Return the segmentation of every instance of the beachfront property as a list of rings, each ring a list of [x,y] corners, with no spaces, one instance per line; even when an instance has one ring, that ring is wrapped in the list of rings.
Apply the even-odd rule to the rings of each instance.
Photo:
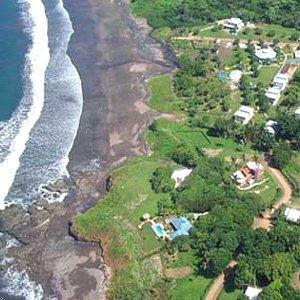
[[[241,31],[245,28],[245,25],[242,19],[234,17],[233,17],[229,19],[225,19],[218,22],[222,27],[225,30],[230,32],[231,33],[235,34]]]
[[[266,129],[264,130],[270,134],[270,135],[274,137],[278,129],[278,122],[277,122],[273,120],[269,120],[265,125],[264,129]]]
[[[155,234],[158,238],[162,238],[167,240],[171,240],[179,236],[188,236],[189,232],[193,225],[192,224],[186,217],[180,216],[181,217],[171,216],[167,218],[163,219],[162,219],[158,217],[151,218],[149,217],[148,219],[148,213],[146,221],[143,216],[143,221],[144,221],[139,227],[141,230],[145,223],[150,222],[151,226],[151,228]]]
[[[240,123],[244,125],[246,124],[253,118],[254,114],[254,109],[251,107],[242,105],[234,115],[234,117],[235,121]]]
[[[300,105],[295,111],[295,115],[296,119],[300,120]]]
[[[179,187],[181,183],[185,180],[185,178],[189,176],[192,171],[192,169],[184,168],[176,170],[172,173],[171,177],[175,182],[175,188]]]
[[[173,239],[179,236],[185,236],[189,235],[189,231],[192,227],[192,225],[190,221],[185,217],[170,217],[168,220],[171,225],[173,229],[173,230],[170,234],[170,238]]]
[[[245,292],[245,296],[250,300],[258,300],[258,297],[262,290],[263,289],[259,288],[248,286]]]
[[[253,161],[249,161],[239,170],[234,173],[231,177],[236,183],[238,185],[242,187],[248,187],[252,185],[261,178],[261,177],[263,173],[263,167],[262,165],[258,163]]]
[[[287,207],[284,212],[284,217],[285,215],[286,220],[294,222],[296,222],[300,221],[300,210],[298,209]]]
[[[255,54],[261,64],[267,64],[276,60],[277,54],[272,47],[268,46],[269,47],[265,48],[255,45]]]
[[[265,94],[265,95],[269,100],[272,105],[275,106],[278,102],[280,98],[280,96],[281,90],[277,87],[272,87],[272,86],[268,88]]]

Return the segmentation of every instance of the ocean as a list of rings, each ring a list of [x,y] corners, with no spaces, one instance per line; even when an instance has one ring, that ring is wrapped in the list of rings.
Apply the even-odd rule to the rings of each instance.
[[[33,201],[41,199],[41,194],[45,195],[41,187],[49,182],[68,176],[67,168],[68,156],[73,144],[79,124],[83,100],[80,76],[67,54],[67,49],[73,30],[69,16],[63,5],[62,0],[0,0],[1,5],[0,16],[0,161],[0,207],[1,211],[15,202],[25,207]],[[5,250],[1,249],[0,256],[4,270],[0,272],[0,295],[5,299],[42,299],[42,288],[30,281],[25,271],[15,271],[11,264],[5,265],[9,260],[5,255]],[[59,195],[46,194],[46,200],[51,201],[63,201],[65,194]],[[3,234],[0,238],[5,239],[6,248],[11,247],[11,239]],[[8,298],[9,296],[18,298]]]

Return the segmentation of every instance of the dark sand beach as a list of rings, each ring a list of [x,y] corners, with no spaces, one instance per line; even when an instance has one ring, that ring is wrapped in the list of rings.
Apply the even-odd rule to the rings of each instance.
[[[136,155],[146,155],[148,150],[143,138],[143,134],[155,113],[150,110],[145,103],[147,96],[145,81],[149,76],[172,70],[172,65],[166,62],[160,45],[149,37],[150,30],[143,20],[134,21],[130,15],[127,1],[95,0],[64,0],[64,4],[70,15],[74,30],[69,49],[69,54],[81,77],[83,92],[83,110],[77,136],[70,157],[68,168],[71,178],[67,183],[58,183],[56,188],[67,185],[71,191],[66,201],[62,203],[32,205],[27,215],[18,207],[14,206],[1,213],[0,229],[15,237],[21,243],[20,247],[11,249],[10,254],[15,258],[15,267],[27,270],[31,279],[42,285],[46,300],[51,296],[60,299],[103,299],[110,269],[103,262],[100,244],[78,241],[69,231],[73,215],[86,210],[99,200],[105,192],[106,182],[110,172],[127,158]]]

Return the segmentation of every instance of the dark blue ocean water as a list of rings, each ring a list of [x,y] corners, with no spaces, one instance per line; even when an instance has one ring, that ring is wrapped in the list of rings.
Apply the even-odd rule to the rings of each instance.
[[[0,121],[7,120],[16,108],[22,96],[22,69],[27,46],[27,39],[25,34],[23,31],[23,27],[21,23],[21,14],[17,1],[5,0],[0,0]]]

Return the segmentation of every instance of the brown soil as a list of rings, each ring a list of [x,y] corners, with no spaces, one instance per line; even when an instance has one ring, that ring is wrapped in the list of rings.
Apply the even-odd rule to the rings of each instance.
[[[192,269],[190,267],[186,266],[187,267],[174,268],[170,268],[165,270],[164,272],[166,277],[169,278],[182,278],[187,276],[191,274],[192,273]]]

